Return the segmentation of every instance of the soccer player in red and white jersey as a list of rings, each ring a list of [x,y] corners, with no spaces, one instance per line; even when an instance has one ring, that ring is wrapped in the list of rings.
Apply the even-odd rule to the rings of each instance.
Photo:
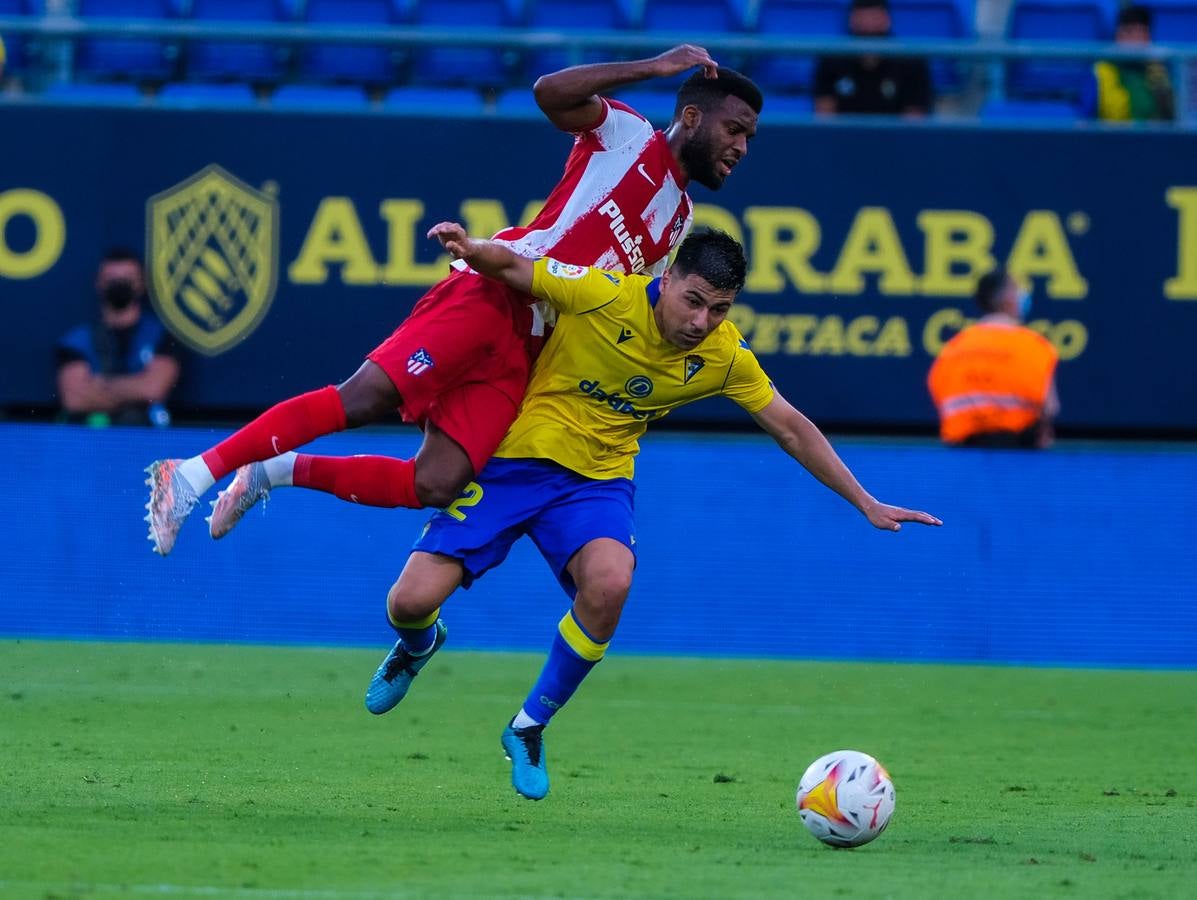
[[[238,469],[237,477],[219,499],[210,522],[213,537],[223,536],[272,486],[306,486],[366,505],[415,508],[447,506],[485,465],[513,421],[548,327],[536,300],[480,276],[460,263],[423,297],[403,323],[347,381],[283,401],[216,446],[193,458],[157,460],[148,468],[150,537],[158,554],[170,553],[182,523],[205,491],[226,474]],[[576,136],[562,178],[530,225],[506,229],[495,236],[523,257],[551,255],[562,262],[628,272],[659,271],[690,225],[693,207],[685,189],[692,180],[715,191],[747,153],[763,102],[761,92],[749,79],[714,62],[704,49],[685,44],[648,60],[576,66],[539,78],[533,88],[537,103],[555,126]],[[373,456],[327,457],[287,452],[322,435],[367,424],[395,409],[425,431],[422,446],[412,460]],[[657,131],[630,107],[601,95],[616,88],[651,78],[672,76],[695,66],[702,68],[680,86],[673,119],[666,131]]]

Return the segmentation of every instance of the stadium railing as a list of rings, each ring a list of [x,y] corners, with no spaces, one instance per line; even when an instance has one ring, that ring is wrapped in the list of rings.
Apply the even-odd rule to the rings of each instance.
[[[703,45],[714,55],[748,61],[761,57],[876,56],[958,60],[985,65],[987,100],[1005,100],[1005,63],[1035,61],[1075,61],[1156,62],[1168,67],[1175,93],[1176,122],[1170,127],[1197,130],[1192,81],[1197,73],[1197,46],[1161,45],[1130,47],[1103,42],[1054,42],[992,39],[946,40],[815,37],[801,39],[715,33],[663,33],[601,30],[583,32],[512,28],[501,29],[437,28],[397,25],[385,28],[345,25],[313,25],[284,23],[237,23],[134,19],[89,19],[50,15],[38,17],[0,15],[0,35],[18,35],[53,48],[95,38],[146,39],[184,46],[196,41],[265,42],[284,48],[311,45],[369,45],[401,50],[436,48],[489,48],[522,55],[550,49],[567,52],[569,60],[583,61],[596,50],[610,51],[614,58],[659,52],[683,40]],[[70,79],[70,53],[59,54],[55,63],[52,52],[50,65],[43,67],[50,81]]]

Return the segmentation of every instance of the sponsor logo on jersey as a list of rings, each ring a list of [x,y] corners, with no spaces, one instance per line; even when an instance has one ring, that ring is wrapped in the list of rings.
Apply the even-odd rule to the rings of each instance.
[[[161,320],[182,343],[205,355],[216,356],[247,338],[263,320],[275,295],[278,264],[278,204],[274,196],[252,188],[214,163],[181,182],[151,197],[147,204],[147,237],[146,248],[153,305]]]
[[[420,348],[410,356],[407,362],[407,371],[414,376],[419,376],[435,365],[434,361],[428,352],[424,348]]]
[[[617,344],[621,344],[633,338],[634,334],[631,329],[625,327],[621,329],[620,333],[617,339]]]
[[[589,267],[563,263],[557,260],[549,258],[547,265],[547,273],[559,278],[571,280],[576,280],[582,278],[586,273]]]
[[[620,277],[616,274],[602,269],[601,274],[611,282],[617,286],[622,284]]]
[[[644,162],[637,165],[637,171],[648,181],[650,185],[656,186],[656,183],[646,170]]]
[[[599,403],[606,404],[615,412],[628,415],[637,420],[649,420],[658,415],[656,411],[638,409],[626,398],[619,391],[609,392],[603,389],[598,381],[582,380],[578,386],[582,393]],[[648,383],[648,393],[652,390],[651,381],[645,378]],[[648,396],[647,393],[640,396]]]
[[[640,272],[645,267],[645,260],[643,251],[640,246],[643,240],[643,235],[631,236],[625,221],[624,214],[614,200],[609,200],[598,209],[600,214],[606,216],[610,219],[609,226],[614,236],[617,247],[622,250],[628,261],[627,266],[629,272],[634,274]]]
[[[647,376],[641,375],[637,375],[628,379],[624,388],[626,392],[637,399],[641,399],[650,395],[653,389],[653,382]]]
[[[693,354],[686,357],[684,363],[685,367],[683,384],[687,384],[705,365],[705,359],[699,355]]]

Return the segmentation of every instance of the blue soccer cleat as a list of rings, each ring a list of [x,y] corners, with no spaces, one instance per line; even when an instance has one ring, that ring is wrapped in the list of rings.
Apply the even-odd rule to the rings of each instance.
[[[391,710],[406,696],[413,679],[446,640],[447,628],[439,618],[435,623],[436,635],[432,647],[426,654],[415,656],[408,652],[401,640],[397,642],[373,676],[365,697],[366,708],[373,714],[380,715]]]
[[[501,742],[508,758],[512,763],[512,783],[518,793],[527,799],[536,800],[543,799],[548,793],[549,785],[543,740],[544,725],[539,725],[516,729],[509,723],[502,734]]]

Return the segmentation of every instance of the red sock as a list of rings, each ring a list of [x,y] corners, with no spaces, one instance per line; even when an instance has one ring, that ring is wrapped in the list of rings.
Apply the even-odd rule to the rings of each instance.
[[[320,490],[348,501],[364,505],[389,508],[401,507],[418,509],[423,508],[415,493],[415,460],[402,460],[380,456],[362,455],[347,457],[336,457],[296,454],[292,485]]]
[[[346,429],[346,416],[343,404],[335,387],[330,386],[278,403],[228,438],[201,455],[216,480],[243,465],[271,458],[327,434]]]

